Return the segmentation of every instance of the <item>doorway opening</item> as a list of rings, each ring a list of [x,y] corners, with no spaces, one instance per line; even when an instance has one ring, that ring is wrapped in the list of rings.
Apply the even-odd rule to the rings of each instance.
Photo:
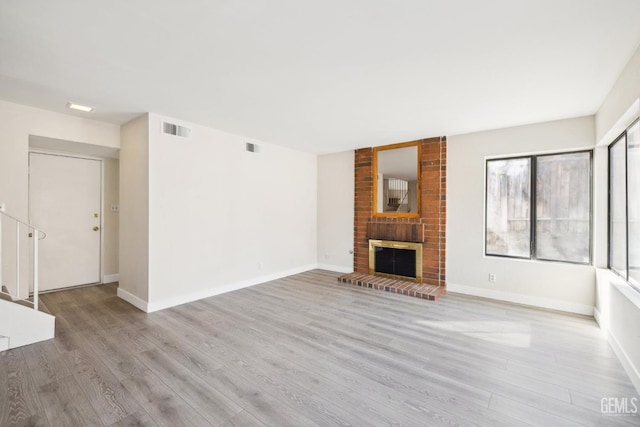
[[[119,277],[118,270],[119,196],[119,149],[37,136],[29,136],[29,221],[47,232],[47,238],[41,241],[39,255],[39,275],[41,292],[90,284],[118,282]]]

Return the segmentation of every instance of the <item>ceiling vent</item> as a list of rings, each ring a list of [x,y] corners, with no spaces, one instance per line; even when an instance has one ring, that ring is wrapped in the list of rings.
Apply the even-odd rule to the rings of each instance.
[[[186,138],[190,137],[191,129],[187,127],[163,121],[162,124],[162,132],[165,134],[182,137]]]
[[[246,145],[246,150],[247,152],[256,153],[260,153],[260,146],[256,144],[247,142]]]

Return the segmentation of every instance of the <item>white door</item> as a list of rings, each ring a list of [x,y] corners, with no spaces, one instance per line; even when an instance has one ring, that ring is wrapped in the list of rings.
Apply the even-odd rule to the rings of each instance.
[[[41,291],[100,282],[101,230],[101,161],[81,158],[35,153],[30,153],[29,204],[29,212],[32,223],[46,234],[46,238],[40,241],[39,262],[39,285]]]

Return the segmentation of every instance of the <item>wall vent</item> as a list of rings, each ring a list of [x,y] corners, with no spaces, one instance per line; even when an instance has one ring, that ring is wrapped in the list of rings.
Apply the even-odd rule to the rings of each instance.
[[[162,124],[162,132],[165,134],[182,137],[186,138],[190,137],[191,129],[187,127],[163,121]]]
[[[256,144],[248,142],[246,144],[246,151],[249,152],[256,153],[260,153],[260,146]]]

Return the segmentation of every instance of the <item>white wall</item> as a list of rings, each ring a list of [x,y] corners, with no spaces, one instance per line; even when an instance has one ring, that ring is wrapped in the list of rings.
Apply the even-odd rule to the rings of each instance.
[[[637,102],[640,95],[640,46],[624,69],[616,82],[599,109],[596,115],[596,141],[608,144],[626,128],[624,117],[632,105]],[[633,114],[637,118],[640,110],[636,104]]]
[[[123,126],[121,157],[121,238],[120,245],[121,295],[149,312],[314,268],[317,262],[317,161],[315,156],[199,126],[149,114],[147,128],[144,120]],[[162,119],[192,127],[191,138],[182,138],[160,133]],[[145,220],[145,206],[133,206],[145,197],[145,170],[148,164],[148,213]],[[259,154],[245,152],[245,142],[259,143],[261,149]],[[142,266],[146,265],[145,244],[148,249],[148,280]],[[148,143],[144,143],[145,130],[149,130]],[[148,148],[148,162],[143,158]],[[143,293],[146,281],[148,294]],[[144,233],[148,225],[148,238]]]
[[[484,176],[485,158],[492,156],[505,156],[578,149],[590,149],[594,147],[594,117],[586,117],[448,137],[447,151],[447,289],[451,292],[457,292],[585,314],[593,314],[595,274],[593,266],[575,265],[564,263],[508,259],[484,256]],[[489,273],[495,274],[497,279],[495,283],[488,282]]]
[[[595,313],[598,322],[607,335],[612,346],[634,384],[636,389],[640,390],[640,335],[636,327],[640,321],[640,293],[629,286],[626,282],[607,270],[607,257],[608,237],[606,232],[607,220],[607,179],[608,175],[607,158],[607,146],[628,126],[640,116],[640,48],[629,62],[596,115],[598,146],[596,153],[601,165],[595,171],[596,192],[596,213],[601,231],[596,237],[601,242],[597,245],[598,255],[597,266],[602,268],[597,273]]]
[[[623,279],[606,269],[597,269],[597,283],[595,317],[598,323],[607,336],[611,345],[637,390],[640,390],[640,335],[636,326],[640,323],[640,293],[628,285]]]
[[[144,310],[148,299],[149,236],[149,118],[146,114],[122,126],[121,131],[120,174],[120,186],[119,190],[120,208],[119,267],[120,273],[118,295],[135,305]]]
[[[353,271],[354,217],[354,151],[348,151],[339,153],[318,156],[318,225],[317,229],[318,241],[318,262],[320,268],[346,273]]]
[[[28,165],[29,135],[36,135],[64,140],[81,142],[90,144],[118,148],[120,143],[119,127],[114,125],[11,103],[0,100],[0,129],[2,129],[2,141],[0,145],[0,202],[7,203],[7,213],[27,221],[28,211]],[[5,250],[2,259],[3,282],[12,284],[15,280],[15,262],[12,252]],[[3,236],[3,244],[5,248],[15,247],[15,237],[6,232]],[[21,276],[26,279],[28,275],[25,269]],[[27,284],[26,280],[23,284],[25,293]],[[27,263],[23,263],[23,267],[27,268]]]
[[[7,202],[7,212],[21,218],[26,218],[28,213],[28,165],[29,135],[37,135],[117,148],[120,144],[119,126],[57,113],[7,102],[0,100],[0,126],[2,130],[2,142],[0,146],[0,202]]]

